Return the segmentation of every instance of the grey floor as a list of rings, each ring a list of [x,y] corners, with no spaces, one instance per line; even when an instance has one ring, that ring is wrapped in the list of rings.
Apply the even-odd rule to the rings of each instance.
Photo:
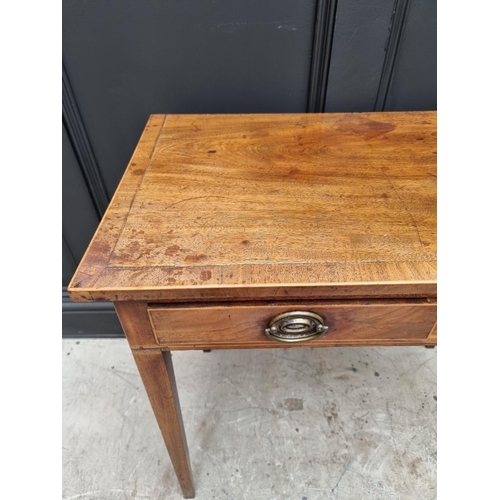
[[[436,350],[419,347],[284,349],[198,352],[176,352],[173,356],[195,483],[196,499],[269,500],[277,499],[304,500],[336,499],[349,500],[436,499]],[[179,487],[125,340],[63,340],[63,499],[142,500],[182,499]]]

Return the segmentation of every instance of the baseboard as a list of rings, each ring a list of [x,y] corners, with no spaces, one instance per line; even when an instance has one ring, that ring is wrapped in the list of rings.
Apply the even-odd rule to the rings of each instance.
[[[101,302],[75,303],[70,300],[65,288],[63,288],[62,295],[62,338],[123,338],[124,334],[113,306],[111,302]]]

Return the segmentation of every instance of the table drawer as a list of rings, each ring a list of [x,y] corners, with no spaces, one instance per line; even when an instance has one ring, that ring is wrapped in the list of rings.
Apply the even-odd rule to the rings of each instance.
[[[355,345],[434,345],[436,340],[427,339],[436,322],[436,303],[427,299],[409,301],[384,301],[367,303],[356,301],[339,301],[335,303],[242,304],[234,305],[215,304],[203,306],[152,305],[147,309],[157,343],[161,346],[175,349],[259,347],[269,347]],[[308,329],[310,324],[311,330],[318,331],[318,337],[305,341],[301,332]],[[274,333],[279,336],[285,332],[284,339],[278,340],[273,337],[273,331],[269,330],[271,321],[278,316]],[[325,334],[321,332],[321,320],[328,329]]]

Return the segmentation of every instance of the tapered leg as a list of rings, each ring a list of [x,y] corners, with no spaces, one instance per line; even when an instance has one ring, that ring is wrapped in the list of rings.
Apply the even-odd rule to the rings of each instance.
[[[172,362],[171,353],[152,350],[133,350],[134,357],[156,418],[185,498],[194,498],[195,494],[192,478],[189,455],[187,446]]]

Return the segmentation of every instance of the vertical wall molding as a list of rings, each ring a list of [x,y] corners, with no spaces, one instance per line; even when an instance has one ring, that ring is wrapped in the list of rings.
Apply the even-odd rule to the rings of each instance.
[[[62,105],[63,121],[70,140],[84,177],[97,212],[100,217],[104,214],[109,202],[109,198],[85,127],[77,103],[64,63],[63,62],[62,75]]]
[[[333,34],[337,4],[337,0],[317,0],[313,41],[307,108],[307,112],[324,112],[325,106],[330,62],[333,39]]]
[[[408,16],[410,0],[395,0],[389,31],[389,36],[386,45],[386,53],[382,70],[374,111],[384,111],[387,98],[391,86],[393,73],[402,37]]]
[[[78,263],[75,258],[74,254],[71,249],[67,242],[64,232],[64,228],[62,234],[62,244],[66,250],[68,255],[69,256],[74,267],[76,270]]]

